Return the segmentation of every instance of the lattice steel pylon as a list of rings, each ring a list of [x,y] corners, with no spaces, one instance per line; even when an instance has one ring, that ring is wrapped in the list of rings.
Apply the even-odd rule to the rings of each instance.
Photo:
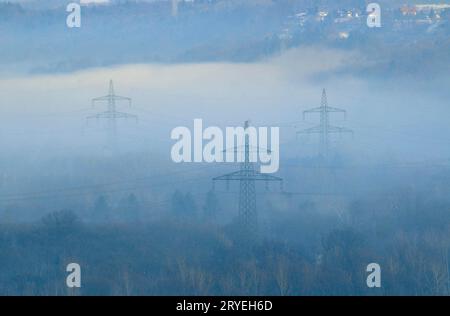
[[[305,119],[306,114],[315,113],[320,113],[320,124],[316,126],[297,132],[297,134],[309,134],[316,133],[320,134],[320,154],[323,158],[327,159],[329,155],[329,135],[333,133],[349,133],[353,134],[353,131],[350,129],[342,127],[338,127],[330,125],[330,118],[329,113],[342,113],[346,116],[346,111],[342,109],[328,106],[326,91],[324,88],[322,92],[321,106],[316,108],[310,109],[303,112],[303,119]]]
[[[87,120],[94,119],[106,119],[107,122],[108,145],[111,151],[116,151],[117,147],[117,118],[123,118],[127,119],[131,118],[136,120],[138,120],[138,116],[132,114],[121,112],[116,111],[116,101],[127,101],[130,107],[131,105],[132,98],[120,96],[115,94],[113,82],[114,81],[110,80],[109,85],[109,90],[108,95],[103,96],[92,99],[92,107],[98,102],[107,102],[107,110],[87,117]]]
[[[239,228],[244,238],[255,239],[258,233],[258,219],[256,197],[256,181],[265,181],[267,186],[270,181],[277,181],[282,185],[282,179],[268,174],[263,174],[254,170],[254,163],[250,161],[250,153],[252,149],[250,143],[249,134],[245,133],[244,151],[243,149],[244,157],[243,162],[241,162],[240,169],[239,171],[234,172],[213,178],[213,181],[228,181],[239,181],[240,186],[239,191],[239,205],[238,222],[240,226]],[[246,132],[249,127],[249,121],[246,121],[244,125],[244,129]],[[232,149],[236,152],[238,152],[238,148],[236,147]],[[255,150],[259,150],[258,146]]]

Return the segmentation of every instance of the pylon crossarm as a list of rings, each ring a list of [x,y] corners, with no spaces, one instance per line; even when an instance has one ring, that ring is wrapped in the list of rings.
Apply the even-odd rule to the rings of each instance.
[[[298,131],[297,130],[297,134],[301,134],[316,133],[321,133],[322,131],[322,130],[321,126],[314,126],[316,127],[312,127],[304,130]]]
[[[306,114],[317,113],[323,112],[322,111],[322,107],[315,107],[317,108],[313,108],[308,110],[303,111],[303,119],[305,119]]]
[[[92,103],[98,102],[101,101],[108,101],[110,100],[110,96],[108,95],[104,96],[95,98],[92,99]]]
[[[240,174],[240,171],[236,171],[236,172],[231,173],[217,177],[213,178],[213,181],[226,181],[231,180],[231,178],[238,174]]]
[[[139,118],[135,115],[121,112],[116,112],[104,111],[106,112],[102,112],[95,115],[90,116],[86,117],[89,119],[94,118],[99,118],[97,119],[104,118],[131,118],[135,119]]]
[[[110,118],[114,117],[114,114],[112,112],[106,111],[104,112],[98,113],[94,115],[88,116],[87,119],[93,119],[93,118],[97,119]]]
[[[346,112],[347,111],[339,108],[338,108],[327,106],[326,108],[327,112],[336,112],[343,113],[345,114]]]
[[[115,112],[113,113],[114,117],[119,118],[130,118],[137,119],[137,116],[132,114],[121,112]]]
[[[245,152],[246,150],[245,145],[241,145],[243,146],[237,146],[233,148],[226,149],[222,151],[223,153],[230,152],[238,153]],[[249,146],[249,152],[256,152],[265,151],[269,153],[273,152],[271,150],[266,148],[253,146]]]
[[[117,100],[130,101],[130,103],[132,99],[131,98],[117,95],[113,95],[113,98]]]
[[[255,171],[249,170],[242,170],[240,171],[239,171],[228,174],[214,178],[212,179],[215,181],[237,181],[242,180],[263,181],[282,181],[282,179],[278,177],[272,176],[267,174],[263,174]]]
[[[353,130],[346,128],[342,127],[328,126],[327,130],[328,130],[329,133],[349,133],[353,134],[354,133]]]
[[[269,181],[278,181],[282,182],[284,180],[278,177],[274,176],[273,176],[266,174],[262,174],[258,173],[258,174],[260,177],[260,179],[256,179],[254,180]]]
[[[127,97],[119,96],[115,95],[114,98],[115,101],[127,101],[129,106],[131,106],[132,102],[132,99]]]
[[[118,101],[128,101],[131,106],[132,99],[128,97],[119,96],[115,95],[108,95],[104,96],[95,98],[92,99],[92,103],[99,102],[107,102],[111,100]]]
[[[93,118],[99,119],[102,118],[110,118],[114,117],[112,113],[113,112],[106,111],[104,112],[103,112],[93,115],[87,117],[88,119]]]

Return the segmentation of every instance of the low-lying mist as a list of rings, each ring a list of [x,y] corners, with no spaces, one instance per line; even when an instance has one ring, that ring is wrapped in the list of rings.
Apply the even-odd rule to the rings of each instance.
[[[302,47],[259,61],[248,63],[137,64],[84,70],[75,73],[30,75],[17,74],[0,77],[0,147],[0,251],[4,264],[0,279],[0,294],[65,294],[66,289],[59,284],[61,265],[74,261],[94,265],[81,294],[276,294],[372,294],[365,286],[365,265],[374,260],[384,265],[388,286],[379,294],[448,294],[444,282],[432,282],[426,277],[431,273],[445,274],[444,263],[438,253],[448,248],[449,188],[450,131],[448,125],[448,76],[439,75],[429,81],[402,75],[386,78],[361,76],[357,62],[369,58],[357,52],[319,47]],[[280,126],[280,171],[275,175],[284,179],[284,186],[257,184],[257,208],[261,241],[255,249],[245,253],[234,233],[238,213],[239,183],[213,183],[212,178],[239,169],[239,164],[174,163],[171,159],[171,130],[178,126],[193,127],[194,118],[201,118],[206,126],[242,126],[248,118],[254,126]],[[329,105],[347,110],[347,116],[337,113],[330,116],[330,125],[352,129],[354,134],[332,135],[330,160],[326,162],[319,156],[318,135],[300,135],[296,132],[319,124],[319,117],[312,115],[303,120],[302,111],[319,106],[323,87],[327,92]],[[121,120],[117,127],[117,149],[109,149],[107,121],[85,118],[106,110],[106,104],[91,105],[91,98],[107,95],[109,80],[113,80],[116,94],[132,98],[132,106],[119,102],[116,109],[139,116],[139,120]],[[45,269],[47,278],[42,277],[39,267],[29,273],[37,276],[23,287],[21,279],[27,260],[45,262],[53,260]],[[430,265],[416,265],[407,258],[429,260]],[[420,275],[413,283],[406,275],[409,270]]]

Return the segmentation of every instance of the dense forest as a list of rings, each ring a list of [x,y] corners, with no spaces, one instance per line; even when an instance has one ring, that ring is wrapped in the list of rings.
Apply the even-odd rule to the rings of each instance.
[[[79,216],[76,211],[66,210],[52,212],[35,222],[18,224],[2,222],[0,237],[0,260],[2,267],[0,275],[0,294],[51,295],[248,295],[448,295],[450,283],[449,266],[450,252],[450,198],[441,191],[448,192],[448,184],[431,190],[427,194],[411,187],[391,193],[363,197],[352,201],[347,208],[338,213],[324,213],[313,199],[306,198],[296,206],[282,212],[279,206],[271,205],[271,222],[260,229],[258,240],[247,244],[237,232],[236,216],[226,225],[216,222],[221,213],[220,194],[212,191],[206,196],[204,205],[198,205],[192,195],[177,191],[171,197],[167,213],[163,217],[145,221],[140,219],[152,211],[131,194],[114,208],[108,205],[106,197],[99,197],[92,207],[92,215]],[[82,288],[73,290],[65,287],[65,266],[72,261],[82,266]],[[366,287],[367,265],[373,262],[380,264],[382,271],[382,288],[373,289]]]
[[[382,28],[367,27],[366,1],[260,0],[181,1],[176,15],[169,1],[113,1],[108,5],[82,6],[82,28],[69,29],[66,24],[67,13],[60,1],[0,1],[0,295],[450,295],[450,129],[449,124],[450,10],[433,10],[401,13],[402,1],[380,1],[383,7]],[[258,183],[255,187],[257,228],[250,239],[246,234],[239,208],[242,181],[216,183],[213,179],[240,170],[238,163],[175,163],[171,157],[171,131],[179,126],[190,130],[194,119],[201,119],[209,126],[239,126],[280,127],[280,169],[275,175],[283,184]],[[80,264],[82,288],[69,288],[66,284],[68,263]],[[373,262],[381,266],[381,288],[369,288],[367,266]],[[114,92],[132,104],[111,104]],[[330,112],[324,117],[326,103]]]

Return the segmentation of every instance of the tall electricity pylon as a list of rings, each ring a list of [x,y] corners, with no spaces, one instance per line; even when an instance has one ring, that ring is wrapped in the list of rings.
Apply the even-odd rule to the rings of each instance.
[[[329,113],[343,113],[346,117],[346,112],[345,110],[328,106],[326,91],[327,90],[323,89],[321,102],[321,106],[316,108],[310,109],[303,112],[303,119],[305,119],[306,114],[315,113],[320,113],[320,124],[316,126],[297,132],[297,134],[309,134],[316,133],[320,134],[320,154],[323,158],[327,159],[329,154],[329,134],[336,133],[349,133],[353,134],[352,130],[342,127],[338,127],[330,125],[330,117]]]
[[[213,181],[228,181],[239,181],[240,186],[239,195],[239,229],[245,238],[253,239],[257,236],[258,226],[258,220],[256,202],[256,181],[265,181],[267,186],[270,181],[278,181],[282,185],[282,179],[278,177],[272,176],[267,174],[263,174],[254,170],[254,163],[250,162],[250,157],[251,147],[248,132],[245,133],[244,152],[244,161],[241,163],[239,171],[234,172],[213,178]],[[249,127],[249,121],[246,121],[244,125],[244,129],[246,132]],[[232,149],[235,153],[240,150],[236,147]],[[255,150],[259,150],[258,146]]]
[[[106,119],[108,126],[107,125],[108,131],[108,145],[113,152],[117,149],[117,123],[116,119],[120,118],[124,118],[126,119],[131,118],[137,121],[138,117],[132,114],[121,112],[116,111],[116,102],[121,101],[127,101],[130,107],[132,99],[128,97],[119,96],[115,94],[114,89],[113,81],[110,79],[109,86],[109,91],[108,95],[92,99],[92,107],[98,102],[107,102],[107,111],[101,112],[91,116],[87,116],[87,120],[95,118],[96,120],[102,119]]]

